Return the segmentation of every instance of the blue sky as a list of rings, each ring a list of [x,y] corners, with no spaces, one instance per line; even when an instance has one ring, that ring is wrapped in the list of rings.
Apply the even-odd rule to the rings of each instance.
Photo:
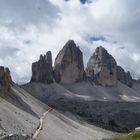
[[[84,3],[89,2],[89,0],[78,0],[83,4],[86,4]],[[64,0],[67,1],[71,1],[69,0]],[[90,0],[90,1],[91,1],[92,0]]]
[[[96,35],[88,37],[90,39],[88,40],[95,41],[106,41],[106,38],[104,36],[100,35]]]
[[[140,32],[140,0],[90,0],[84,4],[85,0],[69,0],[69,2],[62,0],[26,0],[22,1],[16,0],[8,1],[10,0],[0,0],[0,65],[8,66],[10,68],[14,81],[20,83],[24,83],[29,81],[31,76],[31,64],[39,58],[40,54],[45,54],[48,50],[52,51],[53,59],[54,60],[57,54],[63,46],[69,39],[73,39],[83,52],[84,57],[84,61],[85,67],[87,62],[89,58],[92,54],[97,46],[102,46],[106,48],[110,54],[114,56],[118,64],[122,66],[126,71],[129,70],[134,78],[140,78],[140,38],[139,40]]]
[[[80,0],[82,4],[83,2],[83,4],[87,1],[85,0]]]

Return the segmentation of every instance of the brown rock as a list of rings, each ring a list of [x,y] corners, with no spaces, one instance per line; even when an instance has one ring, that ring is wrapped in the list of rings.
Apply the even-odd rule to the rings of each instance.
[[[60,51],[55,60],[55,67],[54,74],[56,75],[54,75],[56,82],[66,83],[70,83],[77,82],[83,80],[84,70],[83,59],[83,55],[80,49],[76,45],[73,40],[69,40],[65,45],[61,51]]]
[[[117,64],[114,58],[108,53],[106,49],[100,46],[101,47],[97,47],[95,51],[91,57],[90,58],[87,65],[86,72],[87,77],[89,77],[97,84],[105,86],[109,86],[116,85],[117,83],[117,77],[116,72]]]

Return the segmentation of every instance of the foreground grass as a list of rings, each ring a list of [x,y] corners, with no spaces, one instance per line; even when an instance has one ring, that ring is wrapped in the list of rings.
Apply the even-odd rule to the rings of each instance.
[[[120,135],[119,135],[112,137],[114,138],[107,138],[102,140],[140,140],[140,131],[134,131],[128,134]]]

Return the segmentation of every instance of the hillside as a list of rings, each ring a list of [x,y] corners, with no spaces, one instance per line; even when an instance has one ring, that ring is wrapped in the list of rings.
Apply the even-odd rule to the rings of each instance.
[[[10,140],[8,139],[15,140],[21,140],[26,140],[30,139],[35,132],[38,127],[39,123],[39,120],[43,113],[47,111],[49,107],[43,103],[32,96],[24,90],[20,88],[16,85],[14,85],[9,92],[2,94],[0,94],[0,131],[1,135],[6,133],[5,139],[1,138],[0,139],[1,140]],[[90,139],[88,138],[94,139],[92,140],[97,139],[101,140],[103,137],[107,137],[112,135],[112,133],[108,131],[106,131],[96,127],[92,127],[83,122],[81,124],[80,121],[75,118],[74,120],[71,114],[67,115],[72,117],[67,117],[58,112],[54,110],[55,111],[50,111],[45,117],[43,124],[43,128],[39,134],[36,139],[40,139],[45,140],[47,136],[49,140],[57,138],[65,139],[68,135],[69,137],[75,140],[83,138],[83,140]],[[55,134],[54,136],[54,132],[55,130]]]
[[[87,121],[100,127],[102,127],[111,130],[121,132],[127,132],[132,130],[140,125],[140,119],[139,121],[140,113],[139,109],[140,103],[140,95],[134,90],[120,83],[117,87],[103,87],[94,85],[94,86],[89,83],[87,83],[81,82],[83,83],[61,85],[56,83],[48,85],[43,84],[39,83],[32,83],[22,86],[25,90],[26,90],[32,95],[38,99],[60,111],[65,112],[70,112],[74,114],[84,118]]]
[[[18,87],[17,86],[13,86],[10,91],[6,93],[0,94],[0,127],[1,131],[2,131],[8,134],[26,134],[30,136],[32,135],[38,125],[38,120],[40,116],[41,116],[43,112],[48,109],[48,107],[28,94],[28,93],[22,90]]]

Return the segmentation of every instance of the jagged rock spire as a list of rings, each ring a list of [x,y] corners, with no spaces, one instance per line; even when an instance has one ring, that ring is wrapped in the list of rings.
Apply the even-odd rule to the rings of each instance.
[[[84,69],[83,60],[83,55],[80,49],[76,45],[74,41],[73,40],[69,40],[64,46],[62,50],[60,51],[55,60],[55,70],[54,68],[55,78],[56,82],[67,83],[77,82],[83,80]]]
[[[121,82],[132,88],[133,82],[132,78],[129,72],[126,73],[120,66],[117,66],[117,64],[115,60],[112,55],[110,55],[106,49],[101,46],[97,47],[95,51],[88,61],[86,70],[84,71],[83,59],[83,55],[81,51],[78,46],[77,47],[75,43],[73,40],[69,40],[58,54],[55,60],[54,68],[53,70],[52,63],[52,55],[50,51],[47,52],[46,55],[40,55],[40,60],[32,64],[32,75],[31,82],[39,82],[46,83],[48,84],[53,83],[54,80],[59,83],[72,83],[82,81],[86,77],[91,78],[89,79],[93,81],[97,84],[105,86],[112,86],[116,85],[119,80]]]
[[[124,84],[130,87],[132,87],[133,83],[133,80],[131,75],[130,72],[125,72],[123,68],[121,66],[117,66],[117,77],[118,81],[119,81]]]
[[[114,58],[108,53],[106,49],[101,46],[99,47],[97,47],[95,51],[91,57],[90,58],[87,64],[86,73],[87,76],[91,78],[95,81],[95,83],[106,86],[109,86],[116,85],[117,81],[116,70],[117,64]]]
[[[11,90],[10,89],[10,88],[13,82],[12,81],[12,80],[9,68],[5,68],[2,66],[0,66],[0,89],[1,89],[5,91]]]
[[[47,55],[42,56],[44,55],[40,55],[40,57],[39,61],[33,63],[32,66],[32,75],[31,82],[39,82],[46,83],[48,84],[53,83],[53,75],[52,60],[52,55],[50,51],[49,51],[45,54]]]

